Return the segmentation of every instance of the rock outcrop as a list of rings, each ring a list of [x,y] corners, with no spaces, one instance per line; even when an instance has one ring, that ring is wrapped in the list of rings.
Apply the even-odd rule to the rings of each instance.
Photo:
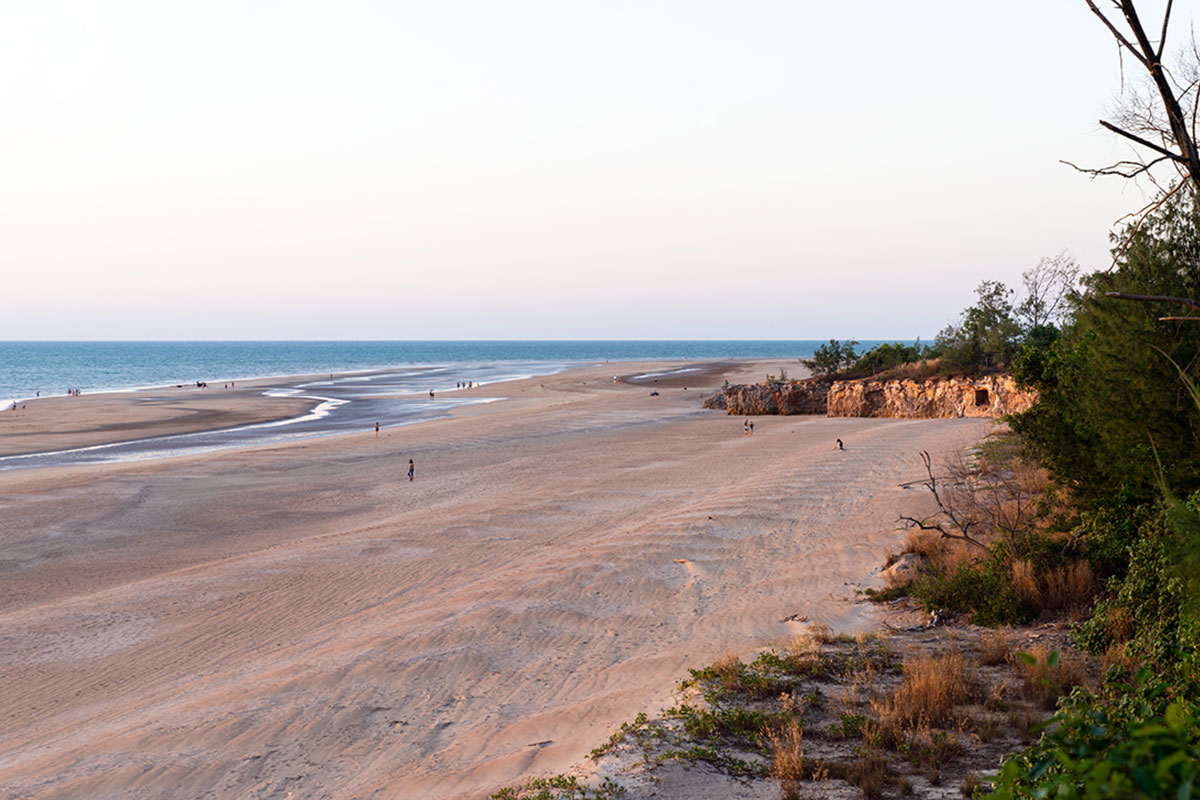
[[[921,381],[901,380],[879,381],[868,380],[834,382],[828,394],[827,415],[846,417],[937,418],[954,417],[998,417],[1027,410],[1036,399],[1032,393],[1020,390],[1009,375],[992,375],[970,378],[946,378]]]
[[[1027,410],[1036,399],[1034,394],[1019,389],[1008,375],[991,375],[971,378],[937,378],[924,381],[901,380],[803,381],[775,384],[731,385],[704,401],[704,408],[725,409],[728,414],[741,416],[814,414],[843,417],[942,418],[951,417],[998,417]]]
[[[826,397],[830,390],[830,382],[800,381],[796,382],[726,386],[719,394],[707,398],[702,405],[706,408],[725,409],[729,414],[746,416],[771,415],[825,414],[827,406]]]

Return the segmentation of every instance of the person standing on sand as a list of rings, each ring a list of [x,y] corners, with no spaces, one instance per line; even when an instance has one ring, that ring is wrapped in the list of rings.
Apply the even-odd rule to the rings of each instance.
[[[410,482],[414,480],[415,467],[414,462],[411,458],[408,463],[408,478]]]
[[[754,431],[754,423],[751,421],[749,424],[749,435],[753,437]]]
[[[743,428],[744,436],[749,436],[749,420],[748,418],[744,421]]]
[[[375,422],[375,433],[376,437],[378,437],[380,428],[380,426],[379,422]]]

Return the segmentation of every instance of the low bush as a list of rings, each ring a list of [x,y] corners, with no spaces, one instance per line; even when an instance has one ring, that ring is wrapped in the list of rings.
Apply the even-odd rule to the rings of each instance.
[[[1034,618],[1036,612],[1021,596],[1013,585],[1009,571],[992,557],[977,564],[964,564],[949,570],[927,569],[910,586],[910,594],[920,602],[926,610],[945,609],[968,615],[975,624],[990,626],[1005,624],[1025,624]]]

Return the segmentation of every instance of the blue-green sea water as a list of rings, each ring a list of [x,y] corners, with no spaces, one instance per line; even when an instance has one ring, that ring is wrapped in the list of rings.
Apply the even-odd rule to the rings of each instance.
[[[711,341],[145,341],[121,342],[20,341],[0,342],[0,404],[6,405],[37,395],[65,395],[69,388],[88,392],[261,377],[370,370],[417,365],[447,366],[504,362],[590,363],[607,360],[698,360],[809,357],[822,342],[810,340],[782,341],[715,340]],[[877,343],[862,342],[860,349]]]

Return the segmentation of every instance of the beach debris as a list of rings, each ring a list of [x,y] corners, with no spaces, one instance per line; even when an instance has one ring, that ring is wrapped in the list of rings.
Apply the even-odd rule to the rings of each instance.
[[[779,621],[783,623],[794,622],[803,623],[808,621],[808,615],[800,615],[799,613],[795,613]]]
[[[954,614],[950,611],[946,609],[936,609],[930,612],[930,618],[926,626],[927,628],[932,627],[936,627],[945,625],[952,621]]]
[[[537,742],[530,743],[526,746],[531,747],[536,747],[541,748],[549,745],[554,743],[554,740],[545,740]]]
[[[673,562],[680,564],[687,564],[691,562],[687,559],[677,558]]]

